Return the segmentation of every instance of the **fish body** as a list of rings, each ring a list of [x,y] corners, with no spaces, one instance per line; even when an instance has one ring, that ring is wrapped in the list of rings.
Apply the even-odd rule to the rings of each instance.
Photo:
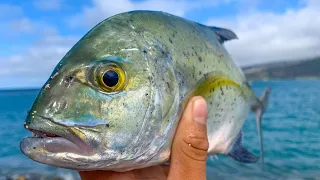
[[[172,15],[166,13],[153,11],[132,11],[113,16],[101,22],[87,33],[63,58],[56,67],[50,77],[41,90],[29,113],[25,124],[26,128],[34,133],[36,137],[26,138],[21,141],[21,151],[33,160],[54,166],[79,170],[105,170],[122,171],[162,164],[169,160],[171,144],[183,110],[190,97],[197,95],[203,96],[208,104],[208,119],[207,123],[209,144],[208,154],[224,154],[242,162],[256,162],[258,158],[241,146],[241,129],[251,108],[256,112],[258,125],[265,108],[269,90],[266,91],[264,97],[260,99],[255,96],[250,88],[242,71],[233,61],[223,45],[225,41],[235,39],[236,35],[230,30],[214,27],[210,27]]]

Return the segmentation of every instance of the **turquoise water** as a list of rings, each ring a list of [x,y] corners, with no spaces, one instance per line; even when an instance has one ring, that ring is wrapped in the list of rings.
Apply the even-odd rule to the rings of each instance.
[[[293,80],[289,81],[279,81],[257,82],[252,83],[255,93],[260,94],[266,86],[272,87],[272,92],[268,110],[263,119],[263,123],[265,154],[265,162],[263,168],[258,164],[242,164],[223,156],[208,159],[208,179],[320,179],[320,80]],[[23,128],[23,124],[26,114],[37,94],[39,90],[21,90],[11,91],[0,91],[0,179],[6,176],[18,173],[34,172],[38,173],[53,174],[69,179],[78,179],[78,175],[73,171],[55,168],[37,163],[29,159],[20,152],[19,147],[19,142],[23,137],[31,135],[28,131]],[[244,127],[244,145],[250,150],[257,154],[259,153],[259,147],[254,117],[251,113]]]

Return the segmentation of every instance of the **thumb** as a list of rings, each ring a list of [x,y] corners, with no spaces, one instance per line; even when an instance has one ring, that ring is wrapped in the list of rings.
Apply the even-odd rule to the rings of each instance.
[[[207,135],[206,125],[207,117],[207,106],[206,102],[203,98],[199,96],[194,96],[189,102],[180,121],[172,146],[172,150],[170,168],[169,172],[168,179],[195,179],[199,180],[206,179],[206,162],[207,152],[209,145]]]

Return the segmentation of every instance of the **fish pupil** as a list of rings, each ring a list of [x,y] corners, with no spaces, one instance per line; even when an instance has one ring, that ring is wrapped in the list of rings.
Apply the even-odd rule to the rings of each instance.
[[[108,71],[104,73],[103,77],[103,81],[105,85],[109,87],[113,87],[116,86],[119,80],[119,76],[117,72],[113,70],[108,70]]]

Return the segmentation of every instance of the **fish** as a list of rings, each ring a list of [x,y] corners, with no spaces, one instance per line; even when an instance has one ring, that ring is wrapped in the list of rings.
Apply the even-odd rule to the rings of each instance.
[[[266,112],[271,87],[267,87],[260,98],[255,95],[241,69],[233,60],[224,46],[225,42],[238,39],[237,35],[231,30],[225,28],[208,26],[164,12],[139,10],[120,13],[104,20],[95,26],[76,43],[66,54],[57,65],[37,96],[27,116],[24,127],[33,133],[33,137],[26,137],[21,140],[20,147],[23,154],[35,161],[52,166],[76,170],[110,170],[120,172],[168,163],[170,158],[172,142],[180,119],[187,102],[192,96],[202,96],[208,104],[207,134],[209,143],[208,156],[224,155],[243,163],[255,163],[263,158],[263,142],[261,124],[262,115]],[[242,128],[245,121],[251,111],[255,113],[260,143],[260,156],[256,155],[246,149],[242,144]]]

